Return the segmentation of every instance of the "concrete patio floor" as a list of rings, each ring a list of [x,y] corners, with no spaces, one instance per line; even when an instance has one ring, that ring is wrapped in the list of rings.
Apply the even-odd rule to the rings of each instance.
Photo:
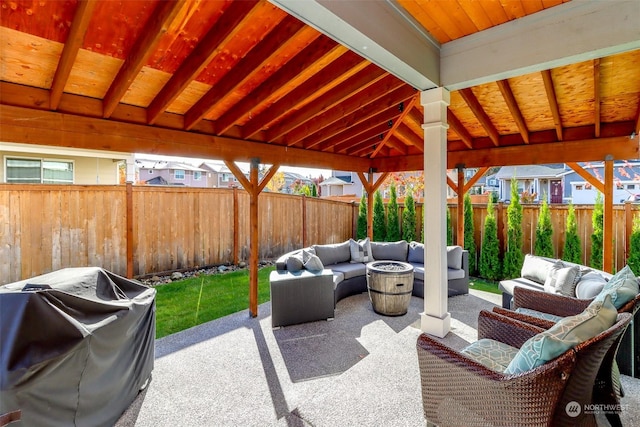
[[[424,426],[418,365],[415,344],[420,332],[416,327],[424,301],[413,296],[408,314],[398,317],[385,317],[374,313],[366,293],[346,298],[338,303],[334,321],[323,321],[272,329],[269,303],[260,305],[258,318],[252,318],[244,311],[156,340],[156,358],[152,381],[120,419],[116,426],[317,426]],[[449,310],[452,316],[452,331],[442,340],[460,349],[476,338],[477,312],[500,304],[500,296],[472,290],[470,295],[449,298]],[[640,425],[640,380],[622,377],[627,396],[623,400],[623,422],[625,426]],[[601,425],[609,425],[602,416]]]

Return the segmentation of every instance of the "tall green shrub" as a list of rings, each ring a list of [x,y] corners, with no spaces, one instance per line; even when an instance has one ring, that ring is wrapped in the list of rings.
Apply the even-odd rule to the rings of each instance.
[[[627,262],[632,271],[637,275],[640,270],[640,216],[635,216],[633,220],[633,225],[632,232],[630,236],[629,247],[629,256]]]
[[[472,275],[476,274],[476,251],[474,222],[473,209],[469,193],[465,193],[463,203],[464,213],[464,249],[468,250],[469,254],[469,273]]]
[[[401,239],[400,231],[397,198],[395,182],[393,179],[390,186],[390,198],[389,202],[387,206],[387,224],[386,239],[393,242]]]
[[[602,195],[599,191],[596,196],[592,217],[592,222],[593,232],[591,235],[591,248],[590,267],[601,270],[603,266],[603,221],[604,217],[603,208],[603,199]]]
[[[571,202],[568,209],[568,213],[566,221],[566,232],[563,250],[562,259],[566,261],[578,264],[582,263],[582,254],[581,243],[577,228],[577,224],[574,206]]]
[[[367,214],[368,216],[367,207],[367,203],[364,192],[363,193],[360,202],[359,206],[357,222],[357,239],[364,239],[367,235]]]
[[[487,205],[487,214],[484,225],[484,237],[481,244],[479,267],[479,275],[484,278],[490,280],[497,280],[501,278],[501,267],[500,252],[496,217],[493,203],[490,198]]]
[[[380,191],[375,192],[373,207],[373,240],[383,242],[381,241],[386,241],[386,225],[385,210],[382,198]]]
[[[453,232],[451,224],[451,216],[449,208],[448,207],[446,208],[447,212],[446,220],[447,222],[447,245],[449,246],[453,245]]]
[[[415,204],[411,190],[405,195],[405,208],[402,214],[402,238],[408,242],[415,240],[416,236],[415,229],[416,231],[416,219]]]
[[[522,223],[522,205],[520,204],[517,186],[517,182],[515,176],[511,181],[511,200],[507,212],[507,247],[504,258],[503,272],[504,278],[512,278],[519,277],[523,262],[524,257],[522,251],[523,242]]]
[[[536,228],[534,252],[537,255],[552,258],[554,255],[554,251],[552,238],[553,230],[551,219],[551,215],[545,194],[540,209]]]

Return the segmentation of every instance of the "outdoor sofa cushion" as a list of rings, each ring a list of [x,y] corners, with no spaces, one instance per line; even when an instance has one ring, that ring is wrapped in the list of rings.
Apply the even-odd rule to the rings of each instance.
[[[608,294],[602,301],[594,301],[580,314],[563,318],[552,327],[538,334],[526,341],[504,371],[507,374],[519,374],[535,368],[557,357],[566,351],[606,330],[614,324],[618,314]]]
[[[576,286],[575,292],[577,298],[582,299],[589,299],[593,298],[599,294],[606,284],[607,280],[599,273],[595,271],[589,271],[582,275]]]
[[[337,264],[331,265],[331,271],[343,273],[345,280],[348,279],[359,276],[364,276],[366,273],[366,264],[360,263],[341,263]]]
[[[345,262],[350,262],[351,258],[350,245],[348,240],[342,243],[319,245],[313,245],[312,248],[325,266]]]
[[[463,249],[459,246],[447,246],[447,268],[452,269],[458,270],[462,269],[462,255]]]
[[[499,372],[503,372],[518,353],[519,349],[498,341],[491,339],[483,338],[472,343],[463,349],[461,353],[465,354],[477,362],[492,370]]]
[[[357,241],[353,239],[349,239],[350,250],[351,258],[350,263],[366,263],[374,260],[371,249],[371,243],[368,237],[367,238]]]
[[[409,243],[407,262],[410,263],[415,263],[424,264],[424,244],[414,241]]]
[[[371,242],[372,253],[375,260],[390,260],[406,262],[409,244],[403,240],[395,242]]]
[[[526,254],[521,271],[521,277],[528,279],[540,284],[544,284],[549,274],[549,271],[552,265],[554,265],[555,261],[545,258],[529,254]]]

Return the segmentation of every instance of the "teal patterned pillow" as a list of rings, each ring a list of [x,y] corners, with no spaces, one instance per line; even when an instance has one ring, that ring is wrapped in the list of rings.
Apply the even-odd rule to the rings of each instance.
[[[618,309],[631,300],[639,293],[638,279],[628,265],[617,273],[608,281],[600,292],[594,299],[598,301],[602,301],[606,295],[610,295],[614,306]]]
[[[611,296],[606,295],[603,301],[594,301],[581,314],[564,318],[548,330],[540,333],[526,341],[504,371],[507,374],[519,374],[535,368],[559,356],[568,350],[606,330],[614,324],[618,313],[611,300]]]

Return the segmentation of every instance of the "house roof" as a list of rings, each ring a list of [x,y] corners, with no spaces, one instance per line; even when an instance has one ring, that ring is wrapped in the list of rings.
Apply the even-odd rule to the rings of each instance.
[[[536,178],[554,178],[559,176],[566,170],[563,168],[551,167],[544,165],[523,165],[519,166],[504,166],[496,173],[495,177],[498,179],[504,179],[509,180],[515,176],[517,179]]]
[[[638,137],[640,121],[640,5],[637,1],[593,2],[554,0],[527,2],[516,0],[496,2],[370,1],[363,15],[361,2],[267,0],[204,1],[49,1],[14,0],[0,15],[2,50],[0,116],[5,141],[243,161],[258,157],[262,163],[368,171],[422,170],[424,150],[423,114],[418,91],[444,86],[450,93],[447,137],[448,165],[478,166],[599,160],[609,154],[617,158],[638,158]]]
[[[337,177],[329,177],[321,182],[319,185],[321,186],[342,185],[342,186],[346,185],[350,185],[351,183]]]
[[[140,159],[135,162],[142,168],[148,169],[163,170],[182,170],[195,171],[206,172],[206,170],[189,164],[177,162],[167,161],[152,161]]]

